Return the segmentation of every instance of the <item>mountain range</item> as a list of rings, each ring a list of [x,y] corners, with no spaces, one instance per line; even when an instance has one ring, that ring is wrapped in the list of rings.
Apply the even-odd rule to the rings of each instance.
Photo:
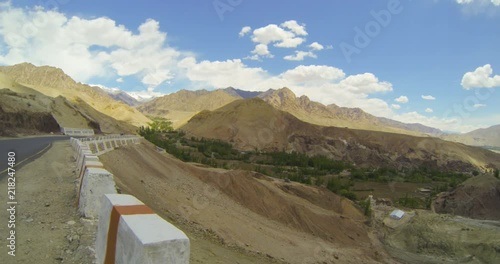
[[[500,147],[500,125],[488,128],[475,130],[465,134],[447,134],[438,129],[418,124],[409,124],[369,114],[358,108],[348,108],[335,105],[325,105],[312,101],[306,96],[297,97],[289,88],[271,89],[265,92],[245,91],[231,87],[211,91],[203,90],[194,91],[184,90],[149,100],[137,100],[137,95],[117,89],[107,89],[101,86],[93,86],[75,82],[60,69],[48,66],[37,67],[29,63],[22,63],[17,65],[0,67],[0,71],[13,82],[21,86],[32,89],[50,97],[62,96],[74,104],[86,109],[93,108],[99,112],[118,120],[136,126],[144,125],[151,121],[145,115],[165,117],[172,120],[174,127],[180,127],[198,112],[205,110],[214,110],[236,100],[257,97],[261,98],[278,109],[286,111],[303,121],[317,125],[343,127],[397,133],[420,136],[426,135],[475,146]],[[127,131],[134,130],[129,127]]]
[[[324,155],[335,159],[348,161],[361,166],[377,167],[382,166],[398,168],[412,168],[424,166],[428,168],[446,168],[452,170],[472,171],[475,167],[486,171],[500,166],[500,155],[487,150],[455,143],[432,137],[421,137],[377,131],[372,131],[346,128],[319,126],[302,121],[286,111],[278,110],[270,104],[259,98],[237,100],[213,111],[206,110],[199,113],[190,119],[188,123],[180,127],[187,135],[202,138],[212,138],[230,142],[237,148],[243,151],[257,150],[266,151],[280,151],[304,153],[312,155]]]

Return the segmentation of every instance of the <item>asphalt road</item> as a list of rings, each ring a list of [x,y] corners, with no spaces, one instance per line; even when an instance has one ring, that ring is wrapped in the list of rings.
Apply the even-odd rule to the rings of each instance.
[[[8,152],[14,152],[15,154],[16,164],[15,168],[25,164],[35,158],[44,151],[47,150],[49,145],[53,142],[61,140],[69,140],[70,136],[45,136],[43,137],[31,137],[27,138],[5,139],[0,139],[0,174],[3,175],[5,170],[8,168]]]

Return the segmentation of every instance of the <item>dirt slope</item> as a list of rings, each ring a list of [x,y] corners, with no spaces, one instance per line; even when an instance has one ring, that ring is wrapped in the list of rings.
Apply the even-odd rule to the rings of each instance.
[[[53,98],[44,95],[34,90],[20,85],[17,85],[10,88],[18,92],[14,92],[9,89],[0,89],[0,121],[2,125],[0,132],[5,135],[26,135],[44,133],[60,133],[60,127],[65,127],[94,129],[96,133],[119,133],[123,132],[132,133],[136,133],[136,127],[123,121],[119,121],[96,110],[78,98],[74,102],[70,102],[61,96]]]
[[[470,170],[476,167],[485,170],[493,166],[500,167],[500,156],[490,151],[429,137],[417,137],[400,134],[332,127],[322,127],[303,122],[290,114],[276,109],[262,100],[256,99],[238,100],[213,111],[203,111],[196,115],[185,125],[180,128],[190,136],[221,139],[233,143],[235,147],[242,150],[289,151],[295,151],[303,153],[328,155],[333,158],[347,160],[363,166],[369,165],[376,166],[383,165],[396,167],[412,167],[424,165],[430,167],[445,167],[455,170]]]
[[[469,179],[450,192],[440,194],[434,202],[433,206],[435,211],[439,213],[446,213],[458,215],[476,219],[499,220],[500,222],[500,180],[489,175],[481,175]]]
[[[282,260],[289,263],[373,263],[377,262],[392,263],[381,247],[375,245],[363,223],[364,218],[350,202],[324,190],[293,183],[285,183],[250,172],[202,168],[181,162],[157,151],[147,143],[140,145],[125,147],[103,155],[101,159],[105,165],[115,176],[118,185],[125,193],[132,193],[162,215],[194,234],[203,233],[211,234],[224,245],[244,254],[259,252],[271,259]],[[235,259],[223,261],[223,256],[213,256],[211,263],[235,263]],[[194,253],[193,262],[199,261],[199,253]]]
[[[145,125],[150,120],[137,110],[124,103],[116,101],[100,88],[96,87],[92,87],[81,83],[77,83],[67,75],[60,69],[48,66],[37,67],[28,63],[23,63],[11,66],[4,66],[0,67],[0,72],[2,72],[16,82],[24,86],[31,88],[51,97],[63,96],[74,103],[78,97],[100,112],[110,116],[118,120],[123,121],[135,126]]]

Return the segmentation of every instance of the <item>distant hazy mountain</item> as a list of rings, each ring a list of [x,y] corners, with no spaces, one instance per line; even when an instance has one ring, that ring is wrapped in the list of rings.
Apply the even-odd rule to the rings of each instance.
[[[128,94],[128,93],[121,90],[117,88],[110,88],[100,85],[92,85],[90,86],[95,86],[102,89],[104,91],[115,100],[123,102],[128,105],[133,106],[140,104],[140,102],[136,99]]]
[[[500,125],[495,125],[490,127],[478,129],[464,134],[458,134],[460,135],[455,134],[449,135],[442,137],[447,140],[458,142],[469,145],[480,146],[500,147]]]
[[[382,117],[378,117],[379,121],[383,124],[387,125],[388,126],[399,128],[406,130],[421,132],[421,133],[429,135],[436,137],[440,137],[445,135],[448,134],[444,132],[439,129],[431,127],[426,126],[418,123],[405,123],[386,118]]]
[[[240,98],[246,99],[255,97],[259,96],[262,92],[250,91],[246,91],[238,89],[231,87],[230,87],[223,89],[225,92],[235,97],[242,97]]]
[[[111,97],[116,100],[119,101],[126,103],[128,105],[132,106],[136,106],[140,104],[140,103],[138,100],[131,96],[126,92],[121,91],[119,92],[114,94],[110,94]]]

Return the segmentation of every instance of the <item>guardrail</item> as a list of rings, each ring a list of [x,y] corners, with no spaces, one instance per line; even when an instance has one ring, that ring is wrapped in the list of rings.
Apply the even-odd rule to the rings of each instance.
[[[92,129],[74,128],[61,127],[61,132],[66,135],[73,136],[89,136],[94,135],[94,130]]]
[[[131,144],[136,144],[141,142],[142,138],[138,136],[130,135],[123,136],[121,135],[109,135],[105,136],[98,136],[78,139],[84,145],[82,146],[87,146],[90,151],[94,154],[98,156],[105,153],[111,151],[120,146]]]
[[[135,136],[110,135],[87,138],[71,138],[70,142],[75,151],[75,157],[78,175],[78,204],[80,213],[83,217],[99,221],[96,240],[96,253],[97,263],[180,263],[185,264],[189,263],[190,243],[186,235],[180,230],[160,217],[135,197],[128,195],[117,194],[113,174],[106,170],[97,155],[110,151],[119,146],[129,144],[137,144],[143,139]],[[95,147],[94,152],[91,146]]]

